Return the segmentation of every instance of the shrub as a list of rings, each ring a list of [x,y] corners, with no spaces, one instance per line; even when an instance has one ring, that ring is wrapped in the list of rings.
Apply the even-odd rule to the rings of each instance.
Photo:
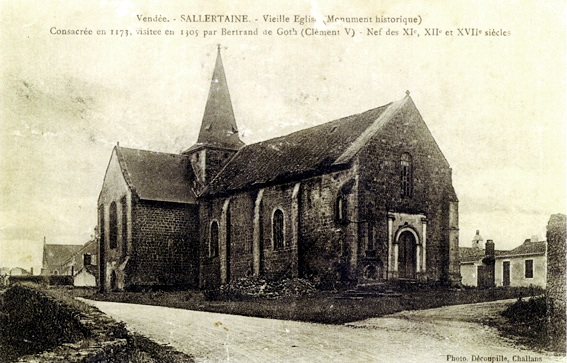
[[[80,323],[78,315],[73,309],[49,296],[44,294],[37,290],[21,286],[13,286],[4,293],[3,311],[8,316],[3,318],[4,322],[2,338],[4,342],[16,346],[27,354],[37,352],[51,348],[66,342],[75,342],[89,336],[89,332]]]

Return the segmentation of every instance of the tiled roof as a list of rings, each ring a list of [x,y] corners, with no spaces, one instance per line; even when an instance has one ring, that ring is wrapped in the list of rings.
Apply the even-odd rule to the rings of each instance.
[[[126,180],[130,187],[141,199],[146,200],[161,201],[192,204],[196,202],[196,197],[192,187],[194,176],[189,161],[189,157],[184,155],[172,154],[127,148],[117,146],[116,149],[118,158]]]
[[[540,241],[536,242],[526,241],[521,245],[509,251],[506,251],[505,255],[508,256],[526,255],[539,254],[545,254],[546,250],[546,241]]]
[[[55,244],[44,244],[44,256],[43,260],[45,265],[44,267],[54,268],[58,268],[73,255],[79,251],[84,245],[77,245]]]
[[[511,250],[495,250],[495,257],[499,258],[503,258],[527,255],[541,254],[545,254],[546,248],[546,242],[534,242],[526,241],[521,245]],[[461,263],[466,262],[473,262],[481,260],[485,255],[485,250],[476,248],[466,247],[459,247],[459,260]]]
[[[84,253],[98,254],[98,245],[97,240],[93,239],[83,244],[81,249],[77,250],[73,255],[68,257],[63,263],[64,264],[72,263],[74,258],[76,262],[78,258],[82,261]]]
[[[459,262],[470,262],[477,261],[481,259],[486,256],[484,249],[467,247],[459,247]],[[495,250],[495,256],[499,256],[508,252],[504,250]]]
[[[99,269],[98,265],[85,265],[87,266],[83,266],[83,267],[79,272],[78,270],[77,274],[83,270],[85,270],[92,275],[98,278],[99,270]]]
[[[345,152],[380,116],[391,105],[389,104],[362,113],[350,116],[296,132],[285,136],[272,139],[243,147],[209,185],[204,194],[212,195],[235,190],[292,180],[305,175],[322,173],[328,170]]]
[[[471,261],[476,261],[480,259],[485,256],[485,251],[482,249],[467,247],[459,247],[459,260],[460,262]]]

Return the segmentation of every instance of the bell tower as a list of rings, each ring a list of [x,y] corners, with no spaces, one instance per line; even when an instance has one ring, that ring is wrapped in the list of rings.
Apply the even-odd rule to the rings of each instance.
[[[191,166],[196,177],[196,188],[200,189],[210,182],[222,168],[244,144],[240,139],[234,114],[221,56],[221,50],[219,45],[214,69],[197,143],[182,153],[190,156]]]

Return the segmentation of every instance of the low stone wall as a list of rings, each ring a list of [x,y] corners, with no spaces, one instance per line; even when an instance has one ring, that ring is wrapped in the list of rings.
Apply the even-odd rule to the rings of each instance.
[[[36,289],[22,286],[15,286],[8,289],[2,296],[2,332],[3,344],[10,344],[21,354],[32,353],[20,357],[18,361],[33,362],[88,362],[99,361],[104,357],[108,357],[115,354],[126,347],[128,333],[123,325],[114,321],[95,309],[85,305],[82,310]],[[33,352],[42,352],[37,354]]]
[[[563,214],[555,214],[550,217],[547,227],[547,240],[548,244],[547,257],[547,312],[549,324],[548,329],[550,337],[563,345],[563,352],[565,348],[566,312],[566,282],[567,271],[566,252],[567,248],[566,239],[566,216]]]
[[[193,362],[192,358],[169,347],[158,344],[144,337],[128,332],[123,323],[116,322],[95,308],[73,299],[65,293],[49,290],[18,285],[10,288],[0,296],[0,354],[0,360],[24,362],[52,363],[127,362],[136,359],[145,362]]]

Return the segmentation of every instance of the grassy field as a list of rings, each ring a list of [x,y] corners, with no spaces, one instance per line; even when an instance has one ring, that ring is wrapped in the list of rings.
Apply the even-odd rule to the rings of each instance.
[[[426,288],[415,291],[407,291],[398,296],[372,297],[366,297],[358,299],[343,299],[341,293],[327,292],[317,292],[309,296],[297,297],[282,297],[278,299],[271,299],[253,298],[226,300],[207,300],[201,292],[195,291],[165,292],[122,292],[83,294],[84,297],[98,300],[162,306],[185,309],[288,320],[292,320],[331,324],[341,324],[373,317],[377,317],[405,310],[425,309],[458,304],[466,304],[512,298],[525,297],[541,293],[532,289],[518,288],[477,290],[473,289],[465,290],[438,288]]]

